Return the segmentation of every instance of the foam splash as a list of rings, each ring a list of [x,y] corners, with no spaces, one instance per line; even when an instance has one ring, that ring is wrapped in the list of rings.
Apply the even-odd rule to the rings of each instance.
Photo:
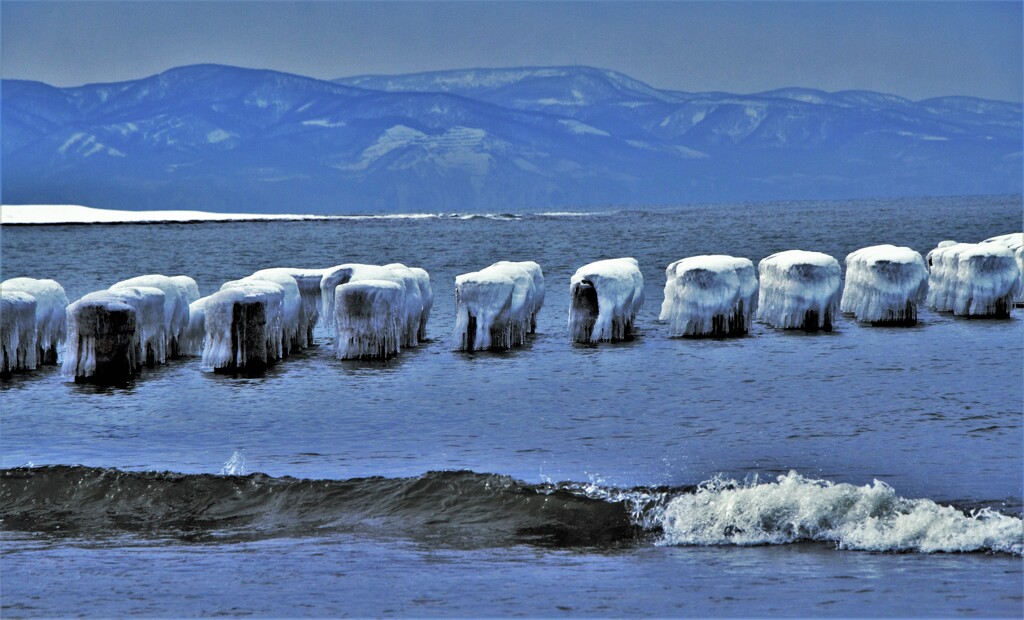
[[[244,451],[236,450],[220,470],[219,475],[226,476],[243,476],[247,474],[246,467],[246,459]]]
[[[939,505],[929,499],[907,499],[897,496],[893,488],[878,480],[863,486],[809,479],[792,471],[770,483],[741,483],[717,478],[699,485],[695,493],[676,496],[658,511],[664,534],[660,543],[667,545],[758,545],[816,541],[833,542],[841,549],[896,552],[969,552],[982,551],[1024,554],[1024,520],[985,509],[966,514],[953,507]]]

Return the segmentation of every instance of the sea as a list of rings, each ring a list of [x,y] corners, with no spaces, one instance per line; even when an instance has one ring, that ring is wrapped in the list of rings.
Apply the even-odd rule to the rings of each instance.
[[[819,250],[840,259],[860,247],[888,243],[926,252],[942,240],[976,241],[1024,228],[1022,196],[589,209],[563,213],[445,214],[306,221],[2,227],[2,277],[56,278],[72,300],[132,276],[154,273],[192,276],[205,296],[229,281],[268,267],[322,268],[349,262],[414,265],[428,270],[435,296],[426,342],[387,361],[339,361],[332,356],[332,332],[319,325],[316,346],[276,364],[259,377],[205,373],[195,357],[145,370],[126,386],[100,387],[66,382],[54,366],[15,376],[0,386],[0,616],[13,617],[259,617],[984,616],[1024,616],[1024,309],[1005,320],[965,319],[921,309],[916,327],[872,327],[841,316],[831,332],[780,331],[756,322],[744,338],[675,339],[658,319],[667,264],[690,255],[727,254],[758,260],[783,249]],[[535,337],[511,352],[453,352],[454,278],[500,260],[534,260],[542,266],[547,290]],[[577,268],[596,259],[634,256],[643,271],[646,298],[631,341],[580,346],[568,338],[569,280]]]

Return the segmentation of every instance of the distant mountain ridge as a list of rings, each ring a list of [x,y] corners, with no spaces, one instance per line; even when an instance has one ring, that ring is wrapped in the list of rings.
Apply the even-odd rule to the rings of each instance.
[[[917,102],[863,90],[832,93],[792,87],[748,95],[660,90],[615,71],[583,67],[473,69],[390,76],[359,76],[327,81],[279,72],[214,65],[194,65],[127,82],[58,88],[37,82],[3,79],[0,95],[4,203],[68,203],[120,209],[196,209],[235,212],[366,213],[379,212],[497,211],[754,200],[1011,193],[1022,192],[1022,104],[946,96]]]

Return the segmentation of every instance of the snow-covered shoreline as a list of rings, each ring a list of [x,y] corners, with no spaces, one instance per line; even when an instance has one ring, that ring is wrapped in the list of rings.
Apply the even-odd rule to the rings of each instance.
[[[610,212],[548,212],[513,214],[507,213],[400,213],[335,215],[287,214],[225,213],[185,210],[130,211],[123,210],[101,209],[76,205],[1,205],[0,210],[0,225],[122,224],[185,223],[267,221],[414,219],[454,219],[461,220],[484,219],[516,221],[528,217],[555,218],[606,215]]]
[[[76,205],[1,205],[0,210],[0,224],[7,225],[107,224],[133,223],[194,222],[227,221],[334,219],[331,216],[292,214],[269,214],[223,213],[183,210],[139,211],[131,211],[100,209]]]

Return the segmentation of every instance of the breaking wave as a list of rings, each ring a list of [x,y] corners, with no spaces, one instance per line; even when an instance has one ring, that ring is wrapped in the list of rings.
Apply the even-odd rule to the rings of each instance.
[[[928,500],[899,498],[891,487],[879,481],[861,487],[805,478],[794,472],[768,482],[716,479],[697,486],[616,488],[584,483],[528,484],[506,476],[465,471],[430,472],[413,478],[358,478],[346,480],[313,480],[257,475],[180,474],[168,472],[138,472],[76,466],[0,469],[0,524],[4,530],[87,537],[127,533],[197,540],[323,535],[335,532],[365,532],[374,535],[411,537],[451,546],[493,546],[520,544],[571,547],[657,545],[757,545],[823,541],[844,549],[897,552],[971,552],[1024,553],[1024,526],[1021,518],[986,509],[967,511]]]

